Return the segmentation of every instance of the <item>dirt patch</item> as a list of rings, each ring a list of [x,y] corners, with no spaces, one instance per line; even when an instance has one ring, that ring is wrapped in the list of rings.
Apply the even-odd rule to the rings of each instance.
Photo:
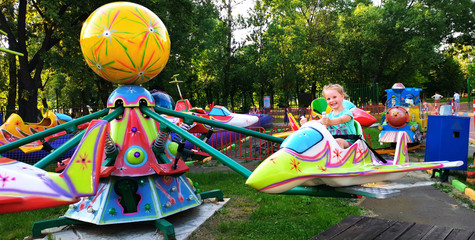
[[[215,159],[212,159],[211,161],[204,163],[198,163],[192,166],[190,166],[190,172],[198,173],[214,171],[233,171],[231,168],[227,166]],[[259,160],[236,159],[233,159],[234,161],[249,170],[252,171],[262,162]]]
[[[187,239],[191,240],[210,239],[217,239],[220,235],[220,228],[227,224],[232,224],[236,222],[242,222],[247,221],[252,213],[258,206],[247,201],[247,199],[238,197],[233,197],[223,208],[219,210],[209,219],[189,236]]]

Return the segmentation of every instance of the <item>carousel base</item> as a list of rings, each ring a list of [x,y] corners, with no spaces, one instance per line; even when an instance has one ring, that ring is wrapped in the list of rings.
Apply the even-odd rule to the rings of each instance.
[[[42,237],[33,239],[52,239],[42,234],[51,235],[53,239],[68,239],[73,240],[85,239],[118,240],[133,239],[156,240],[167,239],[167,236],[163,233],[153,224],[130,223],[128,224],[98,225],[90,224],[71,225],[64,227],[56,227],[45,229],[41,231]],[[200,206],[163,218],[172,225],[173,225],[176,239],[186,239],[200,226],[218,210],[222,208],[229,200],[229,198],[224,198],[223,201],[215,201],[205,200]]]

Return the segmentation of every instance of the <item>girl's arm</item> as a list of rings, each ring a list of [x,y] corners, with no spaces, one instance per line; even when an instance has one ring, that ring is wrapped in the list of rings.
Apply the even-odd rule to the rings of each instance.
[[[344,115],[339,117],[331,119],[327,117],[323,117],[320,121],[322,124],[327,125],[336,125],[348,122],[349,121],[352,119],[351,116],[348,115]]]

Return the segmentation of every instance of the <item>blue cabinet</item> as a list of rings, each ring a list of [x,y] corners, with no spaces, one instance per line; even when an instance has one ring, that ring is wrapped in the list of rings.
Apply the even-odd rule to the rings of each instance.
[[[461,167],[449,168],[455,170],[467,170],[467,163],[469,139],[470,123],[470,117],[456,116],[451,116],[429,115],[428,118],[428,125],[426,139],[425,160],[426,162],[437,161],[463,161],[464,163]]]

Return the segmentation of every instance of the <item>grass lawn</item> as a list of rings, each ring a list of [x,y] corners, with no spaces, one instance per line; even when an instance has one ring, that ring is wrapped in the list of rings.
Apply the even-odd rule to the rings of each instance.
[[[225,198],[230,198],[230,201],[192,235],[190,239],[308,239],[319,233],[350,215],[362,215],[362,209],[353,205],[356,200],[339,198],[323,198],[303,196],[294,196],[274,195],[261,193],[244,185],[245,179],[236,173],[232,172],[214,171],[215,172],[191,173],[186,175],[195,182],[199,183],[199,190],[204,191],[221,189]],[[27,212],[0,215],[0,239],[21,239],[30,235],[32,226],[35,221],[56,218],[62,215],[66,210],[68,206]]]
[[[265,194],[245,186],[243,177],[233,172],[212,172],[196,174],[192,173],[187,174],[194,182],[198,182],[202,191],[221,189],[226,197],[231,198],[230,202],[214,216],[204,224],[199,231],[195,232],[190,239],[308,239],[319,233],[350,215],[362,215],[362,209],[352,205],[355,199],[332,198],[321,198],[305,196],[293,196]]]
[[[380,131],[376,128],[366,128],[362,129],[364,130],[366,137],[367,142],[370,144],[371,148],[375,149],[384,148],[390,147],[392,145],[389,143],[385,143],[381,144],[378,140],[379,140],[379,135]],[[368,142],[368,134],[370,139]]]
[[[37,221],[56,218],[62,216],[68,207],[63,205],[62,207],[58,207],[25,212],[6,214],[0,215],[0,239],[5,240],[11,240],[15,239],[23,240],[27,236],[31,236],[33,223]]]

